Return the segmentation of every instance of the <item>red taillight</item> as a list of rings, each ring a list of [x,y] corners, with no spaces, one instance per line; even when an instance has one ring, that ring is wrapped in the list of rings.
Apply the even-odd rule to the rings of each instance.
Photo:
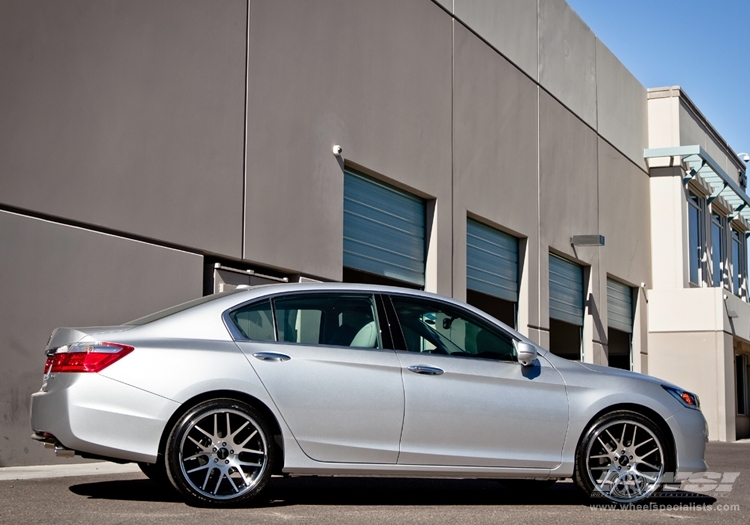
[[[99,342],[97,343],[80,343],[72,345],[64,352],[59,352],[48,358],[45,370],[51,373],[74,372],[99,372],[133,351],[134,347],[115,343]]]

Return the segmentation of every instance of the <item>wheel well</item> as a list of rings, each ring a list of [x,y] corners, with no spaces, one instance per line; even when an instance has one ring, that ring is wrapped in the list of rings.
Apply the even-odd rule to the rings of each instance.
[[[580,436],[576,448],[576,452],[580,448],[582,441],[585,437],[589,428],[593,425],[593,423],[606,414],[621,410],[627,410],[638,413],[645,417],[649,418],[661,431],[667,441],[665,445],[668,451],[666,465],[666,472],[674,472],[677,464],[676,451],[676,447],[673,435],[669,426],[663,418],[655,411],[647,407],[641,405],[624,403],[607,407],[599,412],[589,420]]]
[[[282,435],[279,423],[272,411],[261,401],[256,398],[245,393],[229,390],[218,390],[216,391],[204,392],[185,401],[173,414],[167,422],[161,436],[158,451],[158,456],[163,457],[168,436],[176,422],[190,409],[200,403],[208,400],[222,398],[228,398],[247,403],[260,412],[271,427],[273,435],[274,443],[277,447],[279,455],[279,461],[276,462],[278,472],[273,472],[279,474],[284,464],[284,452]]]

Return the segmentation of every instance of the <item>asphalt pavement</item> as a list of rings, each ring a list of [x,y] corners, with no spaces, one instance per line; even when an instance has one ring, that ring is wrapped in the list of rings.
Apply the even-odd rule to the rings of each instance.
[[[580,493],[569,479],[545,489],[537,489],[489,480],[397,479],[311,477],[273,478],[268,487],[266,501],[261,506],[235,509],[203,509],[187,506],[173,490],[156,485],[131,467],[112,468],[91,466],[66,477],[54,477],[41,469],[29,479],[19,479],[7,469],[0,469],[0,523],[17,524],[35,523],[76,524],[196,524],[205,525],[233,523],[264,524],[294,523],[341,524],[397,523],[404,524],[484,524],[513,523],[517,525],[544,523],[598,524],[624,520],[634,523],[692,523],[747,524],[750,520],[750,443],[710,443],[706,452],[710,472],[698,474],[684,481],[679,489],[661,493],[647,502],[624,509],[613,509]]]

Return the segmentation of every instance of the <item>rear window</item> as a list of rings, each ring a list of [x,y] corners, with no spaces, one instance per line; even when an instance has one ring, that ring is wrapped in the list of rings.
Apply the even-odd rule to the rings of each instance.
[[[195,299],[154,313],[125,323],[123,325],[137,326],[144,325],[164,318],[191,308],[214,300],[247,290],[241,288],[223,292],[217,293]]]

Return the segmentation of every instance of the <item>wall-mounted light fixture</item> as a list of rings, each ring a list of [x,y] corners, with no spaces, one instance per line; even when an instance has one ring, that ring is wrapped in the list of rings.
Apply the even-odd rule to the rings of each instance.
[[[605,237],[601,235],[575,235],[571,237],[571,245],[578,246],[605,246]]]

